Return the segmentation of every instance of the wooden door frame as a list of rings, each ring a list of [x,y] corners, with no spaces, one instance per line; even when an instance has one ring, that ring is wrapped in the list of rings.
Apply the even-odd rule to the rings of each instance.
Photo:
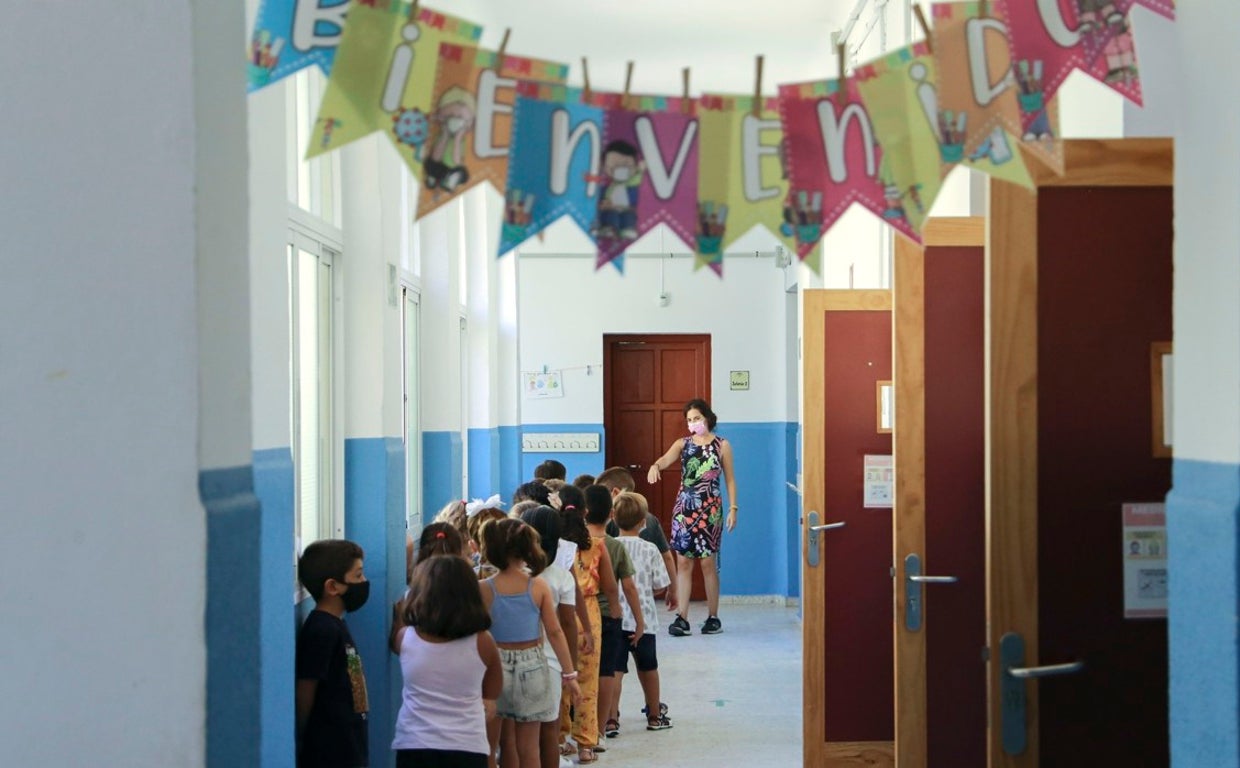
[[[803,379],[803,513],[801,521],[803,664],[803,753],[805,766],[892,766],[892,746],[890,742],[836,743],[828,751],[825,737],[825,714],[826,684],[819,684],[825,677],[825,590],[819,570],[811,572],[818,578],[812,578],[807,564],[809,511],[818,511],[824,522],[830,522],[830,511],[825,509],[825,474],[824,467],[826,406],[821,394],[825,385],[825,327],[822,318],[827,311],[891,311],[891,291],[815,289],[803,292],[803,325],[802,358],[804,362]]]
[[[927,710],[927,644],[925,630],[909,632],[902,621],[905,609],[904,558],[912,552],[925,557],[926,536],[925,513],[925,311],[924,246],[984,247],[985,243],[985,221],[984,217],[929,218],[923,233],[924,247],[902,236],[895,237],[893,272],[893,375],[896,419],[893,438],[896,473],[893,518],[893,562],[897,571],[893,583],[895,610],[894,634],[895,694],[895,765],[899,768],[927,768],[928,754]]]
[[[1024,635],[1026,665],[1055,663],[1039,657],[1037,532],[1038,516],[1038,361],[1037,357],[1038,237],[1038,199],[1036,191],[992,179],[989,186],[989,211],[986,256],[986,332],[987,406],[986,419],[987,611],[989,658],[987,665],[989,765],[993,768],[1033,768],[1040,765],[1037,681],[1027,681],[1027,749],[1021,756],[1007,756],[1002,749],[999,638],[1013,630]],[[1174,187],[1173,143],[1171,139],[1066,140],[1066,174],[1060,178],[1031,162],[1037,187]]]

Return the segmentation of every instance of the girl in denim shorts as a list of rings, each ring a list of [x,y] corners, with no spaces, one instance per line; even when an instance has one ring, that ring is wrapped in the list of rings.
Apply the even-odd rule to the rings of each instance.
[[[546,557],[541,548],[538,534],[524,522],[509,518],[488,523],[481,531],[483,557],[500,572],[484,582],[482,596],[491,616],[491,632],[499,648],[503,673],[503,690],[497,703],[498,717],[514,721],[519,768],[540,768],[539,733],[541,721],[553,719],[555,706],[550,668],[542,648],[542,633],[544,629],[562,669],[574,670],[561,676],[573,700],[578,702],[580,695],[575,670],[564,633],[558,620],[551,592],[546,582],[533,578],[545,568]]]

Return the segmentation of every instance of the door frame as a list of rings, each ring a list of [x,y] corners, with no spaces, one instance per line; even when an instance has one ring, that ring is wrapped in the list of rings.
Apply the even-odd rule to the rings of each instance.
[[[1027,749],[1019,756],[1006,755],[1002,747],[999,638],[1013,630],[1024,635],[1027,665],[1051,663],[1039,657],[1037,528],[1038,520],[1038,381],[1037,334],[1038,199],[1036,191],[992,179],[989,185],[989,211],[986,253],[987,485],[987,611],[989,658],[986,668],[990,727],[987,737],[991,768],[1034,768],[1040,764],[1038,686],[1034,679],[1026,682]],[[1173,140],[1166,139],[1065,140],[1065,176],[1056,176],[1036,163],[1029,164],[1037,187],[1174,187]]]
[[[809,512],[819,511],[823,522],[830,522],[830,511],[825,509],[825,474],[823,458],[826,444],[825,424],[826,404],[820,394],[825,386],[825,331],[823,316],[828,311],[891,311],[893,294],[888,290],[856,290],[816,289],[803,292],[803,338],[802,342],[803,376],[803,495],[801,527],[803,665],[803,763],[808,766],[891,766],[893,762],[891,742],[860,742],[832,743],[830,750],[825,740],[825,703],[826,699],[825,666],[825,588],[821,577],[813,578],[807,563]]]
[[[926,246],[985,246],[985,219],[981,217],[929,218],[923,232],[924,247],[902,236],[896,237],[893,266],[893,378],[897,419],[892,433],[896,469],[893,520],[893,563],[897,572],[893,584],[895,612],[894,630],[895,700],[895,765],[899,768],[927,768],[928,758],[927,703],[927,644],[926,631],[909,632],[901,619],[905,612],[904,559],[910,552],[925,556],[926,538],[925,509],[925,299],[924,258]]]

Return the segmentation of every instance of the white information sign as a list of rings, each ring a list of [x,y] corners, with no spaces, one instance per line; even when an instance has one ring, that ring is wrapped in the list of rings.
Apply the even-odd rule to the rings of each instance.
[[[1122,505],[1123,525],[1124,615],[1127,619],[1147,618],[1165,618],[1167,614],[1167,554],[1165,508],[1164,503],[1126,503]]]
[[[863,508],[892,508],[894,495],[894,468],[893,457],[889,455],[864,455]]]

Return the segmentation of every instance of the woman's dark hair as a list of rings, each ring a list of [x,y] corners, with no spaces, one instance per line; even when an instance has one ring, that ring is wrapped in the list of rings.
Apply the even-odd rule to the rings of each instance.
[[[586,510],[586,501],[582,490],[573,485],[565,485],[559,489],[558,494],[561,509],[564,510],[570,509],[580,515],[584,515]]]
[[[539,535],[534,529],[522,521],[509,518],[490,522],[483,527],[481,547],[483,559],[500,570],[506,569],[513,561],[523,561],[529,569],[532,576],[536,576],[546,568],[547,558],[539,543]]]
[[[404,603],[404,622],[430,636],[450,640],[465,637],[490,628],[491,619],[482,599],[477,576],[470,564],[460,557],[431,557],[415,566],[409,591]]]
[[[585,519],[582,513],[576,509],[562,509],[559,512],[562,528],[560,538],[576,545],[579,551],[589,551],[593,545],[593,540],[586,525]]]
[[[713,431],[717,423],[717,417],[706,401],[701,399],[691,399],[684,407],[684,413],[687,417],[689,411],[695,409],[699,411],[705,419],[709,430]]]
[[[563,524],[559,513],[550,506],[542,505],[524,511],[519,518],[534,529],[540,535],[540,545],[547,557],[553,559],[558,548],[558,542],[562,534]]]
[[[458,530],[452,524],[444,522],[437,522],[426,525],[420,535],[418,551],[415,562],[420,563],[431,557],[443,555],[460,556],[464,553],[464,542]]]
[[[314,542],[306,547],[298,562],[298,574],[300,582],[317,603],[322,599],[325,582],[331,578],[343,584],[346,574],[353,568],[356,561],[364,559],[364,553],[361,547],[352,541],[340,539],[328,539]]]
[[[584,491],[586,507],[585,519],[588,524],[601,525],[606,524],[611,517],[612,499],[610,489],[601,485],[591,485]]]
[[[512,499],[512,503],[515,504],[524,500],[531,500],[535,501],[541,505],[549,505],[549,500],[550,492],[542,483],[531,481],[519,486],[514,493]]]

